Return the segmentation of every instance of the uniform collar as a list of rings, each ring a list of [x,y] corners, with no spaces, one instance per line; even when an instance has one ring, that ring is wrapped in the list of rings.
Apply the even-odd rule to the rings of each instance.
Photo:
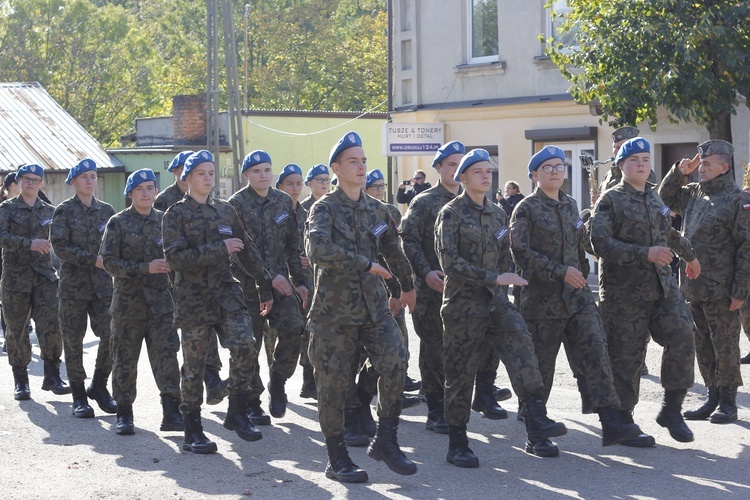
[[[648,182],[647,181],[643,191],[638,190],[631,185],[625,181],[624,176],[619,180],[618,186],[623,186],[625,191],[625,192],[633,194],[643,195],[650,192],[654,190],[654,185]]]
[[[148,216],[145,216],[138,212],[132,204],[127,210],[130,215],[144,219],[158,222],[158,218],[156,216],[156,211],[153,206]]]
[[[74,201],[76,202],[87,210],[98,210],[101,208],[101,204],[97,198],[93,197],[92,198],[92,202],[91,207],[86,206],[81,200],[76,193],[74,196]]]
[[[21,195],[19,195],[11,199],[10,201],[19,207],[24,208],[30,210],[36,208],[40,208],[45,205],[43,201],[37,196],[37,197],[33,206],[28,205],[23,199]]]
[[[733,184],[735,184],[733,170],[731,169],[726,173],[718,176],[708,181],[700,182],[700,187],[703,192],[710,195],[720,191]]]
[[[195,211],[199,209],[203,205],[200,203],[191,196],[187,195],[184,199],[186,204],[191,210]],[[216,203],[212,196],[211,197],[210,193],[207,199],[206,205],[213,207]]]
[[[438,192],[443,195],[453,198],[463,193],[463,189],[461,185],[459,185],[459,191],[457,195],[455,195],[450,191],[440,182],[436,186],[429,188],[429,191],[434,191]]]
[[[482,199],[484,200],[482,205],[476,203],[466,192],[467,191],[462,191],[456,198],[461,198],[465,200],[465,203],[469,206],[478,210],[483,210],[487,209],[490,204],[488,199],[486,196]]]
[[[333,192],[329,194],[337,199],[343,203],[343,205],[356,210],[364,210],[366,206],[366,200],[368,197],[365,193],[360,191],[360,195],[359,199],[355,201],[350,198],[341,188],[337,187]]]

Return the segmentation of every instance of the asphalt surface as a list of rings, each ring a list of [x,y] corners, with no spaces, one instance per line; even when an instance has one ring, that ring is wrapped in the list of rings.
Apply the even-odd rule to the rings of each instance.
[[[697,438],[691,443],[677,443],[655,421],[662,395],[659,378],[661,348],[652,342],[649,347],[647,364],[651,374],[642,378],[641,398],[634,417],[644,431],[656,437],[657,447],[638,450],[621,446],[602,448],[598,416],[580,414],[580,400],[563,354],[558,359],[556,382],[548,408],[550,417],[565,422],[569,433],[555,440],[561,451],[558,458],[537,458],[524,452],[525,433],[523,423],[516,421],[515,398],[502,404],[511,414],[507,420],[491,421],[474,412],[469,427],[470,445],[481,461],[479,469],[460,469],[446,463],[447,437],[424,430],[425,404],[403,411],[398,440],[409,457],[418,463],[419,471],[413,476],[400,476],[366,456],[366,448],[349,448],[353,460],[369,472],[369,483],[348,485],[329,480],[323,474],[327,457],[314,402],[299,398],[301,368],[288,383],[289,406],[286,416],[262,428],[264,439],[253,443],[245,442],[222,426],[228,402],[203,408],[205,432],[218,443],[219,454],[199,455],[181,451],[182,433],[158,431],[161,415],[158,393],[144,352],[139,363],[138,398],[134,405],[136,432],[135,436],[114,435],[115,416],[102,413],[94,403],[95,419],[76,419],[71,416],[71,396],[57,396],[41,390],[42,370],[34,335],[34,358],[29,367],[32,401],[14,402],[12,372],[3,353],[0,365],[0,499],[57,498],[264,498],[282,499],[355,498],[638,498],[750,498],[750,394],[745,386],[738,394],[740,421],[723,426],[700,421],[688,423]],[[91,376],[98,339],[90,331],[85,340],[85,365]],[[705,390],[699,382],[689,392],[685,407],[695,407]],[[418,359],[418,338],[411,331],[412,360]],[[507,386],[507,377],[501,366],[497,384]],[[223,350],[223,377],[228,373],[228,355]],[[741,341],[743,355],[750,350],[750,345],[743,334]],[[410,376],[419,378],[415,360],[409,366]],[[742,365],[744,380],[750,380],[750,365]]]

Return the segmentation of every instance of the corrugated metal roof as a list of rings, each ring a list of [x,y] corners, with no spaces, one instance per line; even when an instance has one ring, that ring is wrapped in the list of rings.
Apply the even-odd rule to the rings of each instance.
[[[99,168],[115,168],[124,166],[121,162],[107,153],[103,147],[71,116],[53,99],[39,83],[0,83],[0,172],[13,170],[22,163],[38,163],[46,169],[57,170],[68,170],[80,160],[87,157],[95,160]]]

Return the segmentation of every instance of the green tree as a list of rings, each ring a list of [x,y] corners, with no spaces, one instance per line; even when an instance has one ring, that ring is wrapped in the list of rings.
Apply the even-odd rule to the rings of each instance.
[[[613,125],[648,120],[655,128],[657,108],[662,107],[667,110],[671,121],[690,121],[706,126],[711,138],[731,140],[731,115],[736,113],[740,95],[748,96],[750,89],[750,23],[750,2],[742,0],[618,0],[569,0],[570,10],[561,26],[562,34],[577,30],[573,50],[548,40],[548,54],[572,83],[571,93],[578,102],[585,103],[600,101],[605,117]]]

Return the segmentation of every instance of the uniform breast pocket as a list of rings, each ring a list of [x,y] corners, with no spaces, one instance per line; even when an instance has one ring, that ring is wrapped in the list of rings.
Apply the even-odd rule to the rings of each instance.
[[[541,246],[548,246],[550,242],[555,241],[555,235],[561,230],[552,220],[540,220],[535,223],[531,239],[531,244],[534,248],[538,248]]]
[[[477,253],[482,247],[482,237],[483,239],[482,231],[478,228],[471,226],[461,226],[459,229],[459,254],[463,256],[473,253]]]
[[[624,217],[622,219],[621,230],[617,238],[627,242],[637,242],[641,240],[643,235],[650,234],[648,230],[649,225],[645,211],[626,209],[623,212]]]
[[[334,226],[333,228],[335,233],[344,239],[356,242],[357,238],[355,229],[348,224],[344,221],[337,219],[334,222]]]
[[[14,214],[11,218],[11,234],[25,236],[29,234],[29,223],[28,219],[21,214]]]
[[[126,255],[143,257],[144,248],[143,247],[143,243],[144,239],[143,235],[131,232],[125,232],[122,237],[123,249],[123,253]]]

